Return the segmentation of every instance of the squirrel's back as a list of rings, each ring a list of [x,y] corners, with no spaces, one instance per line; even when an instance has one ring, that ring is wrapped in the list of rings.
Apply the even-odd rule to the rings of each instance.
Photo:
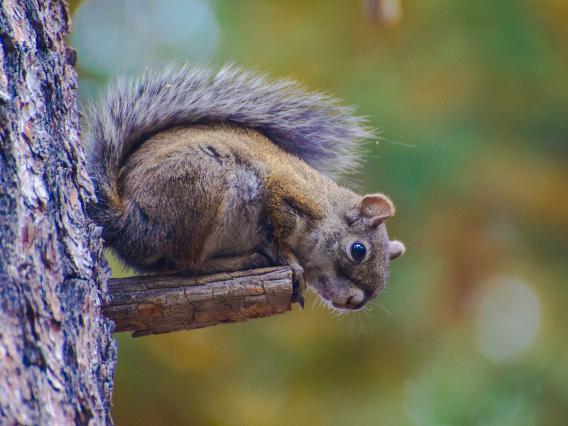
[[[300,158],[319,171],[332,177],[351,172],[357,168],[361,142],[372,135],[362,119],[354,116],[351,108],[340,105],[336,99],[318,93],[305,91],[298,83],[285,80],[272,81],[262,75],[231,66],[224,67],[217,71],[209,68],[187,67],[169,68],[162,72],[149,72],[135,80],[122,80],[110,87],[103,99],[88,112],[87,161],[90,174],[93,180],[98,201],[92,208],[93,217],[103,228],[103,238],[120,232],[123,209],[118,183],[121,170],[126,160],[144,141],[160,132],[177,127],[214,124],[223,124],[255,130],[286,151]]]

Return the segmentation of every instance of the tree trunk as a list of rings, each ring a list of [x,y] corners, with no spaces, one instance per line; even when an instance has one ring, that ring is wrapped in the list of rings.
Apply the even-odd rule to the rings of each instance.
[[[65,47],[65,38],[69,31],[69,18],[65,3],[59,1],[37,0],[8,0],[0,2],[0,331],[0,424],[111,424],[109,412],[116,348],[111,336],[111,325],[100,314],[108,273],[97,228],[85,216],[84,207],[92,198],[91,182],[87,176],[79,136],[79,117],[76,97],[77,75],[74,69],[75,53]]]

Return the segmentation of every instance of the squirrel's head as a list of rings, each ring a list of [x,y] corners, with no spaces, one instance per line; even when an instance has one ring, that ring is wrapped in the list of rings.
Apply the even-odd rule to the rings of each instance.
[[[360,197],[354,204],[350,196],[351,201],[345,205],[337,205],[334,209],[334,213],[323,219],[322,226],[317,227],[317,234],[310,237],[315,244],[310,247],[310,252],[305,254],[307,261],[303,263],[307,284],[317,291],[321,297],[338,309],[355,310],[362,308],[370,299],[374,298],[385,285],[389,274],[389,262],[403,255],[406,247],[399,241],[389,241],[385,221],[394,215],[396,209],[388,197],[382,194],[370,194]]]

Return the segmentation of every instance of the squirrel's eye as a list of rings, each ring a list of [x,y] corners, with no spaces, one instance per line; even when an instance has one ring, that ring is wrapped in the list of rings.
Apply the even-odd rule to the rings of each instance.
[[[358,263],[362,262],[366,255],[367,250],[366,249],[365,245],[360,242],[356,242],[351,245],[351,246],[350,250],[352,259],[356,262]]]

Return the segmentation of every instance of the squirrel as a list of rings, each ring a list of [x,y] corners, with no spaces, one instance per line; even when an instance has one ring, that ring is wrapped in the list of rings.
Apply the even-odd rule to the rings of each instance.
[[[379,293],[387,282],[390,261],[402,255],[406,249],[401,242],[389,239],[384,222],[395,214],[395,206],[385,194],[377,193],[361,196],[334,181],[356,169],[360,161],[362,142],[373,135],[364,120],[355,116],[352,109],[330,96],[308,91],[294,81],[270,79],[266,76],[230,65],[217,69],[202,67],[170,67],[160,72],[148,71],[136,80],[119,80],[87,114],[86,160],[97,200],[90,207],[91,216],[101,228],[104,241],[125,264],[140,272],[172,272],[184,274],[201,274],[289,264],[293,274],[295,300],[303,306],[305,286],[315,290],[325,302],[339,310],[358,310]]]

